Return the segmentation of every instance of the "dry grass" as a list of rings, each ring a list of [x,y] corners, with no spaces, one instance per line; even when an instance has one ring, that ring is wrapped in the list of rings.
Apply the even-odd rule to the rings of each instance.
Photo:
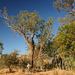
[[[44,72],[37,72],[35,73],[23,72],[20,70],[15,70],[15,68],[13,73],[9,73],[9,70],[7,69],[3,69],[1,70],[0,71],[0,75],[75,75],[75,73],[71,71],[68,71],[57,69],[52,70]]]

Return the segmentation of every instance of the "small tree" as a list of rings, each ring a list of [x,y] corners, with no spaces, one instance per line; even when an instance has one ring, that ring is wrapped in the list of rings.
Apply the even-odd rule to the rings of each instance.
[[[10,72],[12,72],[12,70],[11,66],[14,65],[12,66],[17,65],[18,65],[18,61],[19,62],[17,58],[17,54],[18,56],[17,51],[16,51],[12,53],[8,55],[9,54],[3,54],[1,57],[3,61],[3,64],[7,66],[8,67]]]
[[[0,40],[0,56],[2,54],[3,46],[3,44]]]

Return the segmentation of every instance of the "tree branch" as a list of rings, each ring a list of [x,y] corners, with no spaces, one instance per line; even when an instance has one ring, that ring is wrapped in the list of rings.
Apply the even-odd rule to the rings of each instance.
[[[23,33],[23,37],[26,39],[27,43],[31,46],[31,42],[29,41],[28,36],[24,35],[26,34],[21,31]]]

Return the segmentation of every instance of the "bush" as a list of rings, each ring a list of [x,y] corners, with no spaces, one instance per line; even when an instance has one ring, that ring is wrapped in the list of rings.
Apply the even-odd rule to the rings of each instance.
[[[3,54],[1,57],[3,64],[7,66],[8,67],[10,72],[12,72],[12,66],[14,66],[18,65],[19,60],[17,58],[17,54],[18,56],[17,51],[16,51],[12,53],[8,55],[9,54]]]
[[[30,59],[26,57],[28,56],[26,55],[21,55],[23,56],[19,57],[19,64],[18,64],[20,68],[25,69],[23,68],[27,68],[27,64],[29,63],[30,65]]]

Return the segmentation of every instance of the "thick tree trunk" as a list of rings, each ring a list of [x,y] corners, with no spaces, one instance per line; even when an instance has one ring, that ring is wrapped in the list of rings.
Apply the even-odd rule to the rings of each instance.
[[[31,54],[32,52],[31,59],[31,68],[34,68],[34,52],[35,46],[33,44],[31,47]]]
[[[33,38],[34,38],[34,36],[33,34],[31,41],[31,50],[32,54],[31,63],[31,68],[34,68],[34,54],[35,46]]]

